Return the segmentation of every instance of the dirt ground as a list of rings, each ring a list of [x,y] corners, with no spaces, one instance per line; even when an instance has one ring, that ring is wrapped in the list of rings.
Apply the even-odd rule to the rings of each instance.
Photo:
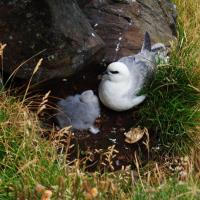
[[[88,131],[80,131],[74,132],[74,136],[70,143],[75,145],[70,151],[70,155],[68,158],[72,160],[78,156],[84,160],[84,157],[90,155],[90,159],[86,163],[86,167],[89,170],[94,170],[98,168],[102,170],[106,169],[111,170],[116,170],[120,169],[124,166],[130,165],[134,167],[136,155],[141,165],[146,163],[155,156],[155,151],[152,155],[152,151],[147,149],[155,145],[156,138],[149,129],[149,138],[145,135],[141,140],[136,143],[132,144],[125,142],[125,137],[124,133],[130,130],[130,128],[139,126],[138,121],[138,116],[137,112],[143,104],[130,110],[123,112],[116,112],[106,108],[101,103],[101,114],[100,118],[96,120],[96,125],[101,130],[97,135],[92,134]],[[83,92],[85,90],[92,89],[97,94],[99,82],[98,75],[104,70],[102,67],[98,70],[80,73],[70,78],[64,78],[60,80],[54,80],[43,85],[37,93],[43,94],[51,89],[51,96],[49,99],[49,103],[52,107],[56,108],[56,103],[60,98],[64,98],[67,96]],[[40,119],[47,124],[50,129],[57,124],[55,117],[56,109],[51,109],[51,108],[45,111],[45,115]],[[49,138],[49,133],[45,133],[45,137]],[[65,135],[63,141],[67,139],[68,135]]]

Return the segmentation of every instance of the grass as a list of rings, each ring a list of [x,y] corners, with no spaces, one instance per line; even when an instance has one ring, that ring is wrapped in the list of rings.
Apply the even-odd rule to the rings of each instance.
[[[168,199],[174,197],[178,199],[195,199],[199,195],[198,184],[192,179],[187,182],[182,183],[175,179],[168,179],[165,174],[161,171],[162,166],[158,166],[157,163],[153,163],[150,171],[146,175],[147,169],[141,174],[141,178],[132,174],[136,173],[130,168],[125,169],[117,172],[106,172],[102,174],[98,172],[88,173],[79,167],[79,161],[78,159],[71,163],[66,160],[65,154],[57,154],[56,149],[56,143],[41,138],[42,131],[39,127],[39,123],[36,116],[31,113],[18,99],[12,97],[6,92],[2,92],[0,104],[0,130],[1,134],[0,141],[0,199],[4,200],[11,199],[43,199],[42,196],[45,191],[50,191],[54,194],[51,199],[136,199]],[[191,171],[187,171],[189,177]]]
[[[0,143],[1,161],[0,166],[1,190],[7,190],[8,193],[0,192],[0,199],[7,199],[10,190],[14,190],[16,194],[12,194],[10,198],[16,199],[13,196],[18,195],[17,191],[26,191],[26,187],[32,187],[36,184],[36,180],[32,177],[36,177],[39,179],[37,181],[45,184],[47,180],[45,180],[45,176],[49,176],[49,180],[54,180],[51,174],[51,170],[56,170],[54,175],[59,174],[62,170],[55,167],[54,161],[56,160],[56,152],[54,148],[46,141],[41,139],[39,134],[39,125],[37,122],[35,117],[18,101],[14,98],[8,97],[7,93],[1,92],[1,102],[0,109],[2,114],[0,120],[1,120],[0,131],[1,132]],[[26,193],[23,195],[28,196]]]
[[[177,41],[172,44],[173,47],[168,64],[158,64],[158,68],[155,77],[155,79],[149,89],[149,97],[147,103],[139,110],[139,116],[141,120],[139,123],[145,126],[159,136],[159,140],[158,142],[164,151],[173,154],[183,154],[189,151],[194,143],[191,131],[194,127],[199,126],[200,112],[200,107],[199,102],[200,98],[199,81],[199,72],[200,64],[199,60],[200,50],[200,37],[199,32],[200,26],[198,25],[200,22],[199,18],[200,14],[199,10],[200,4],[196,1],[190,1],[190,3],[183,1],[176,1],[179,10],[178,33]]]
[[[177,165],[175,172],[171,173],[169,169],[168,161],[158,163],[153,161],[143,168],[139,168],[135,169],[127,168],[117,172],[106,172],[102,173],[98,172],[90,173],[84,171],[80,166],[80,160],[76,159],[71,162],[66,159],[68,149],[64,149],[65,153],[61,154],[57,153],[57,141],[46,140],[41,137],[43,132],[36,115],[30,112],[24,104],[25,99],[22,101],[17,98],[11,96],[8,91],[0,90],[0,199],[4,200],[15,199],[50,199],[44,197],[44,193],[52,194],[52,199],[124,199],[145,200],[150,199],[155,200],[164,199],[198,199],[200,192],[200,183],[199,179],[200,171],[200,161],[197,149],[193,150],[193,155],[191,149],[199,144],[199,99],[200,83],[199,79],[200,71],[200,5],[197,0],[175,0],[179,10],[178,29],[178,38],[177,42],[173,43],[173,49],[171,53],[170,61],[168,65],[159,65],[154,81],[151,86],[148,100],[144,106],[140,111],[141,121],[138,123],[142,124],[152,131],[156,132],[160,138],[159,142],[165,151],[175,154],[180,155],[190,152],[189,157],[182,165],[182,169],[180,172]],[[170,157],[171,162],[176,164],[174,157]],[[63,130],[66,134],[70,134],[69,130]],[[64,133],[58,132],[58,138]]]
[[[42,131],[36,116],[29,111],[27,107],[22,104],[21,100],[10,96],[7,92],[2,91],[0,97],[0,150],[0,199],[39,199],[45,191],[51,190],[54,193],[52,199],[92,199],[97,195],[102,199],[107,199],[112,197],[121,198],[130,196],[129,190],[131,191],[130,177],[127,175],[131,172],[125,170],[119,174],[109,173],[101,174],[97,172],[93,173],[87,173],[80,169],[78,159],[72,162],[66,161],[66,154],[57,154],[57,150],[56,141],[51,142],[41,138]],[[45,187],[42,192],[38,188],[38,184],[42,185],[41,188]],[[121,191],[118,194],[117,191]]]

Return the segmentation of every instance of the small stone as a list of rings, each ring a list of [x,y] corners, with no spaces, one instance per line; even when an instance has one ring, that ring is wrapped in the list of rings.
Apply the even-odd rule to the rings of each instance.
[[[62,79],[63,82],[67,82],[67,79],[65,78]]]
[[[36,37],[38,38],[42,35],[40,33],[36,33]]]
[[[116,140],[117,139],[109,138],[110,141],[115,144],[117,143]]]
[[[32,17],[32,13],[27,13],[26,16],[26,18],[31,18]]]
[[[116,166],[119,166],[120,165],[120,161],[118,160],[115,161]]]

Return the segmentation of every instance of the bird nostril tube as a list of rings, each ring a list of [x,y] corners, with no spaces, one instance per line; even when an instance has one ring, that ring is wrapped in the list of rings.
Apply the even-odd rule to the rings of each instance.
[[[102,75],[108,74],[107,70],[103,72]]]

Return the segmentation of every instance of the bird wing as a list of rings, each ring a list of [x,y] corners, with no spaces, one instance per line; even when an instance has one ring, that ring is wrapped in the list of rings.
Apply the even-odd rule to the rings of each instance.
[[[132,96],[136,96],[144,86],[145,83],[152,77],[153,67],[153,54],[150,52],[142,52],[144,53],[139,53],[135,55],[124,57],[118,60],[118,62],[121,62],[125,64],[128,68],[130,72],[132,81],[132,86],[128,92],[132,99]]]

